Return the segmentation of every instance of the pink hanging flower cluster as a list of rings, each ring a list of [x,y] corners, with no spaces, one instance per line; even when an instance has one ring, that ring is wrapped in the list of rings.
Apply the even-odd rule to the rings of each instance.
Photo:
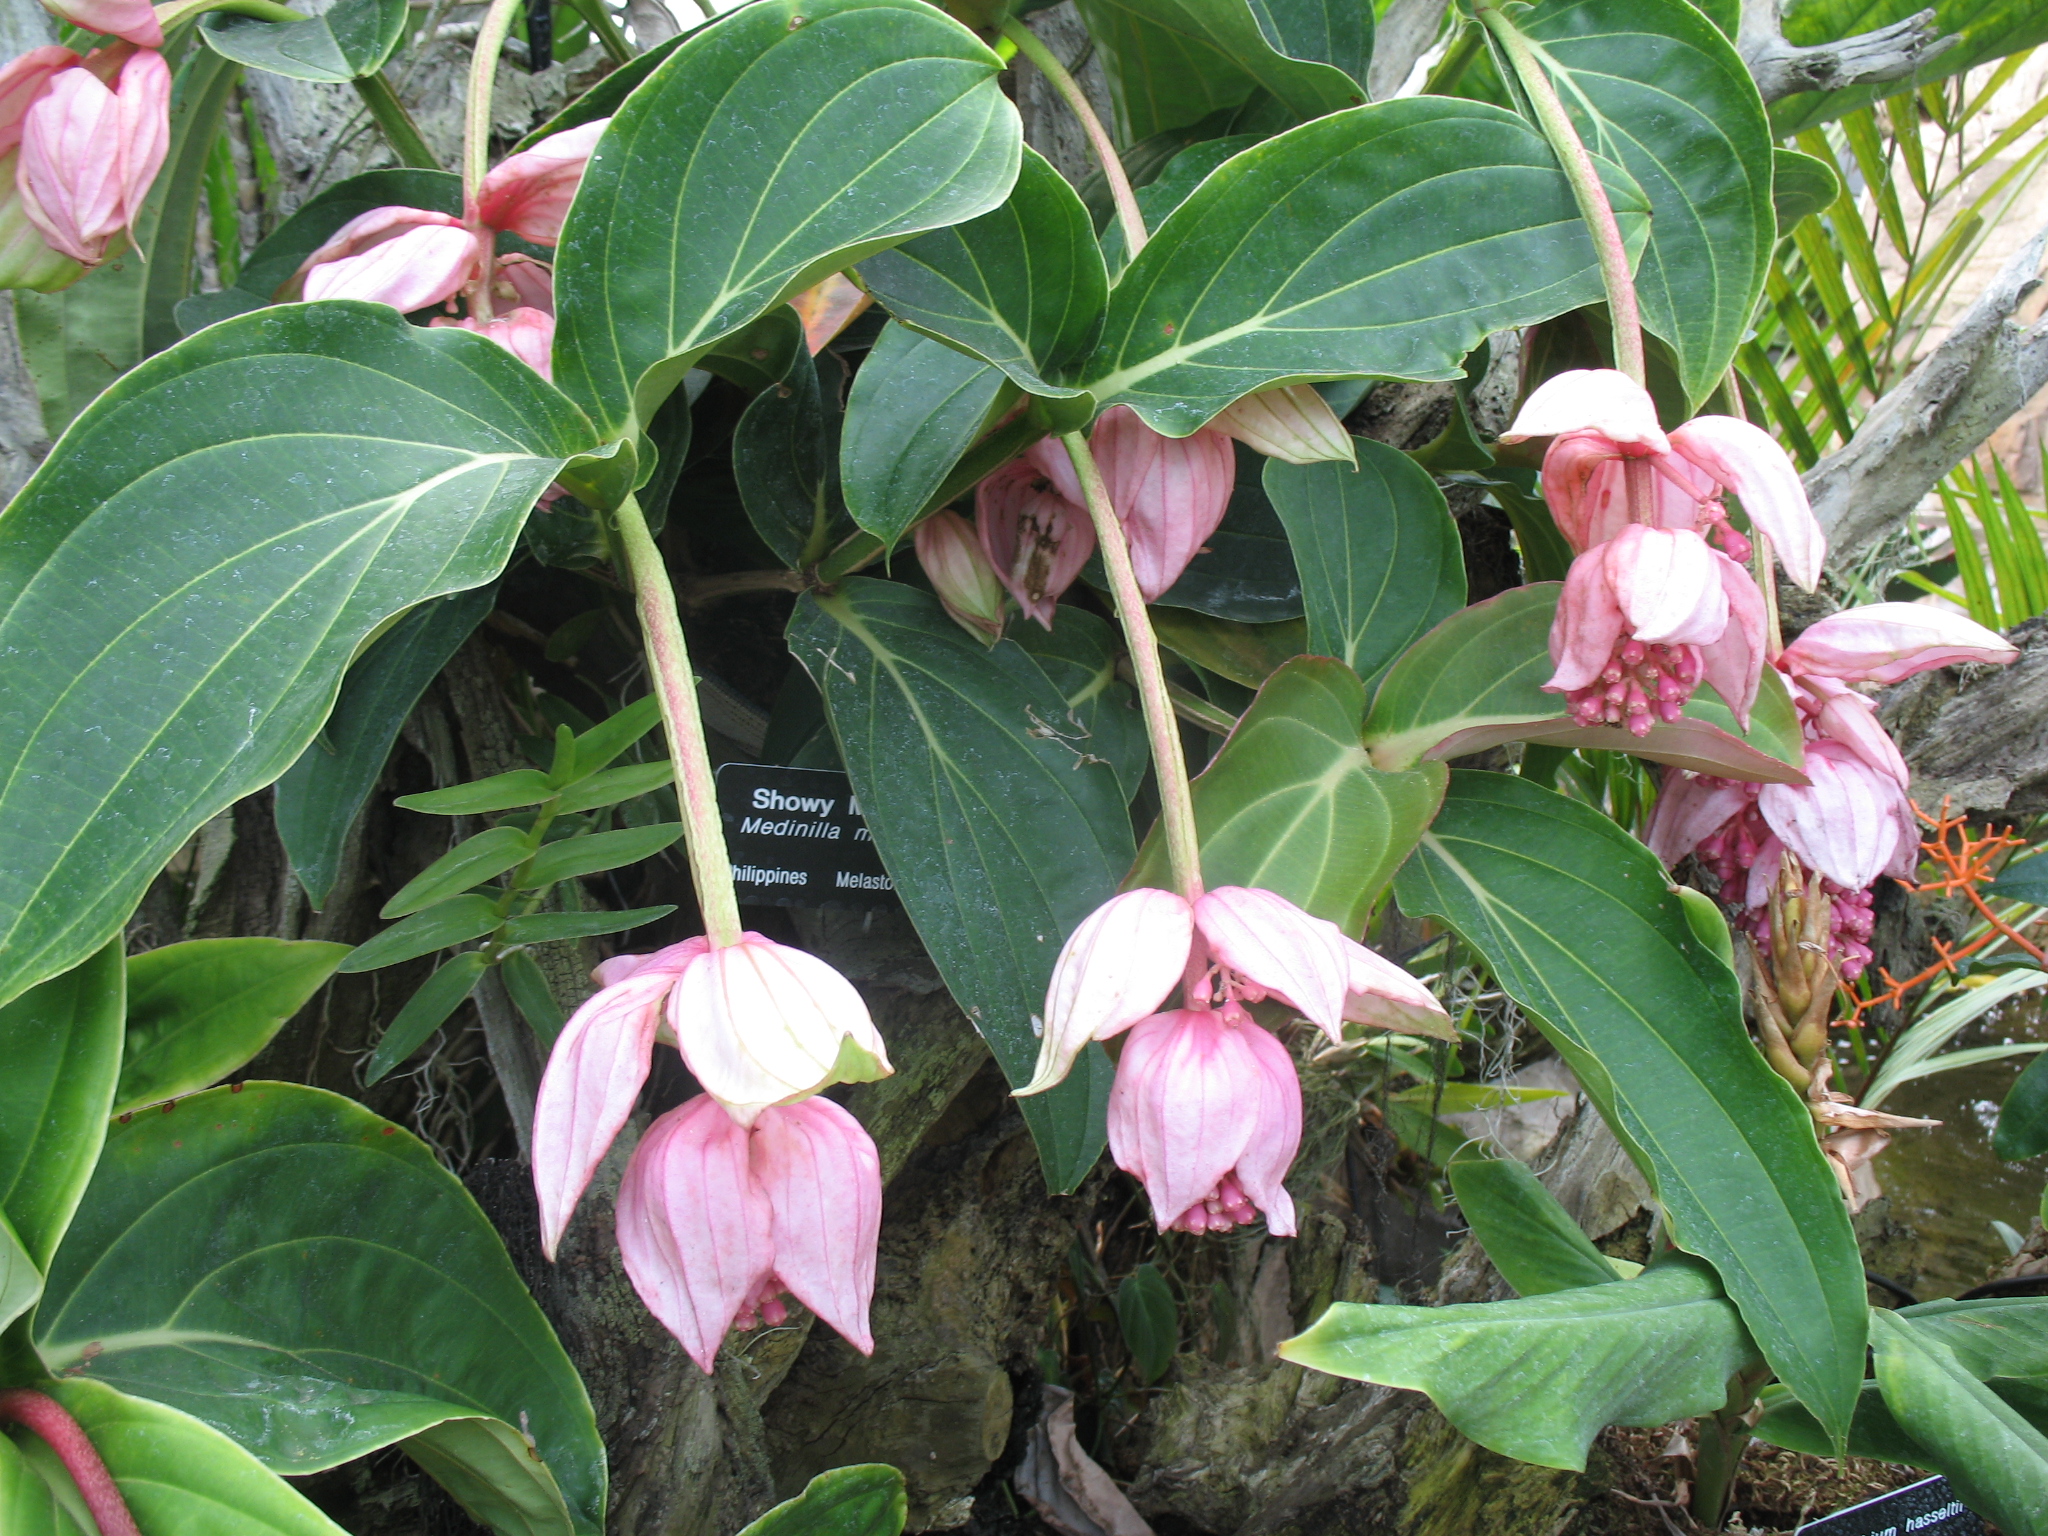
[[[386,304],[407,313],[465,298],[469,313],[462,318],[437,317],[432,324],[472,330],[505,347],[545,377],[551,377],[551,350],[555,323],[551,268],[523,254],[495,255],[496,234],[505,231],[537,245],[555,245],[590,155],[609,121],[607,117],[567,129],[502,162],[485,176],[468,218],[399,205],[370,209],[341,227],[304,261],[282,294],[308,300],[347,299]]]
[[[887,1052],[857,991],[816,957],[750,932],[720,948],[700,936],[649,955],[615,957],[593,973],[601,989],[572,1016],[555,1045],[536,1100],[532,1153],[544,1251],[553,1258],[575,1207],[640,1095],[658,1038],[675,1046],[705,1092],[654,1121],[628,1161],[618,1201],[618,1237],[630,1279],[647,1305],[707,1373],[729,1329],[781,1320],[783,1292],[793,1294],[864,1352],[873,1350],[867,1324],[881,1196],[879,1160],[866,1132],[841,1108],[815,1095],[828,1086],[889,1076]]]
[[[85,55],[55,44],[34,49],[0,68],[0,224],[0,286],[56,292],[103,262],[132,225],[168,150],[171,75],[159,52],[164,37],[151,9],[143,0],[106,0],[59,13],[78,25],[123,39]]]
[[[1575,554],[1553,626],[1550,648],[1557,669],[1545,688],[1564,695],[1571,714],[1586,725],[1619,725],[1642,737],[1660,722],[1676,721],[1700,681],[1712,684],[1746,728],[1765,658],[1766,606],[1745,566],[1750,541],[1730,525],[1723,498],[1732,492],[1794,582],[1812,591],[1826,547],[1793,464],[1765,432],[1733,417],[1700,416],[1666,435],[1647,392],[1613,370],[1575,370],[1555,376],[1531,393],[1502,442],[1550,436],[1541,478],[1545,499]]]
[[[1145,1184],[1160,1230],[1221,1231],[1250,1221],[1261,1211],[1274,1234],[1293,1235],[1295,1211],[1283,1183],[1301,1135],[1301,1093],[1286,1045],[1253,1020],[1243,1005],[1273,998],[1295,1008],[1337,1044],[1346,1021],[1448,1037],[1450,1021],[1426,987],[1397,966],[1269,890],[1223,886],[1190,902],[1174,892],[1142,887],[1113,897],[1076,927],[1055,962],[1045,1005],[1037,1070],[1019,1096],[1045,1091],[1064,1079],[1084,1046],[1129,1031],[1109,1102],[1109,1142],[1114,1161]],[[1182,1008],[1159,1011],[1177,985],[1183,992]]]

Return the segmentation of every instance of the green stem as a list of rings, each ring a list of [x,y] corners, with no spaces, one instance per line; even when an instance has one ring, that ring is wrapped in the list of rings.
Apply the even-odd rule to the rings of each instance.
[[[465,209],[473,211],[488,165],[490,145],[491,111],[497,65],[519,0],[491,0],[474,43],[466,100],[463,172]]]
[[[1647,386],[1638,300],[1626,248],[1615,216],[1591,156],[1579,136],[1535,47],[1498,7],[1497,0],[1475,0],[1474,14],[1499,42],[1529,100],[1540,129],[1560,161],[1595,246],[1610,310],[1617,367],[1638,385]]]
[[[603,0],[569,0],[577,12],[584,18],[607,55],[614,63],[625,63],[634,57],[633,50]],[[701,7],[705,0],[698,0]]]
[[[1060,437],[1073,463],[1096,534],[1131,658],[1155,764],[1166,843],[1175,889],[1191,903],[1203,894],[1200,852],[1191,790],[1173,702],[1149,614],[1133,568],[1127,539],[1084,435],[1072,431]]]
[[[367,111],[402,164],[412,168],[439,170],[441,166],[416,124],[396,94],[387,76],[380,71],[377,75],[356,78],[354,85]]]
[[[1128,258],[1134,258],[1146,243],[1148,236],[1130,183],[1113,141],[1072,75],[1029,28],[1014,17],[1006,17],[1001,30],[1042,73],[1066,102],[1079,121],[1101,163],[1124,234]]]
[[[649,665],[671,751],[691,873],[708,938],[715,948],[735,944],[744,932],[732,883],[732,870],[716,801],[715,781],[681,622],[668,572],[636,499],[628,495],[615,515],[634,589]]]
[[[1751,1410],[1768,1371],[1739,1373],[1730,1379],[1728,1400],[1722,1409],[1696,1420],[1695,1480],[1690,1512],[1694,1520],[1707,1531],[1719,1531],[1725,1521],[1742,1455],[1753,1436]]]

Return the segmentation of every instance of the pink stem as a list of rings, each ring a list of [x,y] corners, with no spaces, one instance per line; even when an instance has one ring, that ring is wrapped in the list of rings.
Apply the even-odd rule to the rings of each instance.
[[[0,1422],[18,1422],[34,1432],[49,1445],[73,1480],[101,1536],[141,1536],[119,1488],[83,1428],[55,1399],[31,1389],[0,1390]]]

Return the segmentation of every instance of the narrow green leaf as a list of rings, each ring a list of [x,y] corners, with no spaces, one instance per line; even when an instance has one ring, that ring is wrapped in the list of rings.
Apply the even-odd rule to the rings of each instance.
[[[1113,289],[1101,341],[1077,377],[1103,406],[1128,403],[1156,430],[1186,436],[1243,394],[1279,383],[1369,375],[1450,380],[1461,376],[1463,358],[1491,331],[1535,322],[1598,300],[1600,289],[1592,248],[1555,158],[1539,135],[1507,111],[1472,102],[1420,96],[1337,113],[1263,142],[1220,166],[1163,224]],[[1608,188],[1631,244],[1645,233],[1641,193],[1615,172]]]
[[[828,274],[918,232],[973,218],[998,206],[1016,178],[1021,146],[1019,119],[995,83],[1002,62],[965,28],[919,0],[757,0],[696,33],[665,60],[619,108],[589,165],[557,249],[557,380],[611,435],[647,419],[697,356],[771,306]]]
[[[1089,214],[1070,184],[1041,156],[1026,148],[1016,184],[1002,205],[979,218],[914,238],[860,263],[860,278],[899,322],[948,342],[1001,369],[1022,389],[1040,396],[1070,396],[1081,392],[1060,383],[1062,372],[1092,345],[1108,295],[1108,280]]]
[[[458,816],[498,812],[537,804],[555,797],[559,791],[551,775],[535,768],[510,770],[481,780],[450,786],[441,789],[398,797],[393,803],[401,808],[427,814]]]
[[[1633,1280],[1584,1286],[1505,1302],[1429,1307],[1334,1304],[1308,1331],[1281,1344],[1280,1357],[1331,1374],[1425,1392],[1460,1432],[1495,1452],[1539,1465],[1584,1470],[1587,1447],[1604,1426],[1654,1426],[1721,1407],[1730,1375],[1755,1363],[1755,1350],[1709,1265],[1681,1255],[1654,1266]]]
[[[436,969],[390,1022],[364,1067],[364,1084],[374,1085],[412,1055],[471,994],[489,963],[482,950],[459,952]]]
[[[1524,1163],[1512,1158],[1482,1156],[1456,1158],[1446,1168],[1458,1205],[1497,1270],[1522,1297],[1618,1282],[1622,1277]]]
[[[604,1457],[584,1389],[487,1220],[459,1183],[415,1137],[342,1097],[291,1084],[253,1083],[197,1095],[113,1128],[92,1186],[55,1264],[36,1321],[35,1346],[52,1373],[104,1384],[198,1416],[279,1473],[320,1471],[454,1419],[489,1414],[534,1437],[520,1473],[534,1484],[558,1484],[569,1513],[554,1529],[599,1532],[605,1503]]]
[[[2007,864],[1993,883],[1986,888],[1985,894],[2037,905],[2048,905],[2048,856],[2024,857]]]
[[[1466,583],[1460,538],[1443,494],[1431,477],[1406,454],[1367,439],[1353,439],[1358,466],[1327,462],[1304,466],[1269,460],[1264,472],[1265,489],[1285,526],[1301,576],[1310,652],[1342,660],[1371,684],[1412,642],[1465,604]]]
[[[1839,1193],[1804,1107],[1747,1038],[1733,973],[1695,938],[1657,858],[1598,811],[1509,775],[1458,772],[1439,814],[1394,885],[1404,914],[1442,917],[1485,958],[1504,990],[1534,1017],[1647,1175],[1667,1214],[1675,1242],[1711,1261],[1769,1363],[1839,1440],[1847,1432],[1862,1371],[1866,1309],[1862,1265]]]
[[[625,931],[657,921],[675,911],[675,905],[667,904],[638,909],[548,913],[537,913],[511,919],[506,923],[502,937],[504,944],[532,944],[597,936]]]
[[[1934,1473],[1943,1470],[1926,1449],[1898,1426],[1875,1381],[1865,1380],[1859,1394],[1847,1442],[1847,1454],[1915,1466]],[[1761,1414],[1755,1426],[1755,1435],[1768,1443],[1810,1455],[1830,1458],[1836,1454],[1834,1444],[1815,1418],[1788,1389],[1778,1384],[1765,1387],[1760,1395]]]
[[[500,965],[500,974],[508,995],[535,1032],[544,1056],[549,1051],[567,1020],[567,1014],[555,998],[545,976],[527,950],[514,950],[505,956]]]
[[[217,12],[203,17],[199,32],[213,52],[268,72],[300,80],[343,84],[378,72],[404,38],[407,16],[406,0],[340,0],[323,13],[297,22],[274,22]]]
[[[1002,371],[893,321],[885,325],[852,383],[839,450],[842,491],[848,510],[860,527],[891,547],[930,505],[951,471],[974,442],[1008,385]]]
[[[647,694],[626,705],[610,717],[578,735],[576,739],[576,761],[580,772],[588,776],[604,768],[653,729],[660,722],[659,701],[655,695]]]
[[[113,1101],[121,1064],[126,974],[118,939],[70,971],[42,983],[0,1009],[0,1137],[0,1210],[36,1267],[45,1269],[93,1173]]]
[[[319,990],[350,950],[344,944],[248,937],[190,941],[150,950],[127,961],[126,1042],[113,1112],[118,1114],[210,1087],[252,1059]]]
[[[839,447],[844,366],[831,352],[813,359],[807,348],[798,347],[782,380],[756,395],[739,420],[732,439],[733,471],[750,524],[775,556],[794,570],[816,561],[839,539],[852,531],[838,484]]]
[[[1363,932],[1371,907],[1434,816],[1448,777],[1435,762],[1401,773],[1375,769],[1359,735],[1365,704],[1364,685],[1348,667],[1327,657],[1303,656],[1290,661],[1272,675],[1207,769],[1194,780],[1195,810],[1206,886],[1241,885],[1270,889],[1355,936]],[[1168,886],[1164,842],[1156,827],[1145,843],[1128,884]]]
[[[1875,1375],[1887,1406],[1902,1430],[1926,1450],[1968,1505],[2014,1536],[2039,1536],[2048,1531],[2048,1438],[1965,1369],[1950,1348],[1883,1310],[1872,1310],[1870,1325]]]
[[[2029,0],[1934,0],[1934,30],[1937,37],[1959,36],[1960,43],[1932,54],[1912,76],[1824,92],[1800,92],[1772,104],[1772,132],[1782,137],[1842,116],[1881,98],[1902,93],[2048,41],[2048,13]],[[1928,6],[1926,0],[1788,0],[1781,18],[1787,40],[1802,46],[1818,45],[1902,21]]]
[[[463,841],[408,882],[384,905],[379,915],[388,919],[408,916],[493,878],[525,862],[536,853],[529,833],[510,825],[491,828]]]
[[[1010,640],[986,649],[959,629],[931,595],[901,584],[854,577],[831,595],[800,598],[788,632],[790,647],[821,692],[866,821],[907,910],[954,997],[990,1047],[1011,1084],[1028,1081],[1039,1049],[1031,1020],[1041,1011],[1053,962],[1068,933],[1116,890],[1132,856],[1127,803],[1109,763],[1091,763],[1038,723],[1062,721],[1067,707],[1061,690]],[[1053,1191],[1071,1191],[1087,1175],[1103,1145],[1109,1061],[1093,1046],[1067,1081],[1051,1092],[1020,1101]]]
[[[738,1532],[738,1536],[899,1536],[907,1518],[907,1496],[902,1472],[885,1464],[862,1464],[833,1469],[813,1477],[799,1496],[779,1504]]]
[[[427,687],[493,605],[495,588],[486,586],[424,603],[403,617],[350,666],[325,728],[275,785],[274,818],[293,870],[318,911],[337,878],[348,834],[381,773],[402,725]]]
[[[612,806],[672,785],[675,779],[674,768],[668,759],[632,764],[580,777],[561,793],[556,813],[566,815]]]
[[[1157,1267],[1150,1262],[1138,1265],[1116,1288],[1115,1307],[1121,1335],[1136,1365],[1141,1382],[1149,1385],[1159,1380],[1170,1366],[1178,1347],[1179,1331],[1178,1311],[1171,1290]]]
[[[389,966],[478,938],[496,929],[504,919],[494,898],[480,894],[460,894],[438,902],[402,919],[349,953],[338,969],[345,974],[366,972]]]
[[[634,864],[653,856],[677,841],[683,830],[681,823],[661,823],[569,838],[547,844],[535,855],[530,869],[520,882],[522,889],[539,890],[560,881]]]

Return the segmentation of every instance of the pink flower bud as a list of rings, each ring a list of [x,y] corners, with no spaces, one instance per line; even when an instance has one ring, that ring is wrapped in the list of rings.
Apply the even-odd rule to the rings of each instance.
[[[2000,636],[1961,615],[1939,608],[1913,603],[1881,603],[1849,609],[1824,618],[1806,630],[1783,652],[1779,665],[1794,674],[1826,676],[1852,682],[1893,683],[1931,668],[1963,662],[2009,665],[2020,653]]]
[[[1048,987],[1037,1066],[1031,1082],[1016,1092],[1020,1096],[1042,1092],[1065,1079],[1077,1054],[1092,1040],[1107,1040],[1157,1011],[1187,970],[1195,924],[1190,905],[1175,892],[1143,887],[1114,896],[1081,922],[1060,949]]]
[[[976,491],[976,522],[980,541],[998,578],[1016,600],[1025,615],[1050,630],[1059,596],[1071,585],[1095,549],[1096,539],[1085,508],[1064,498],[1044,474],[1028,458],[1003,466],[982,481]]]
[[[1264,455],[1299,465],[1326,461],[1356,464],[1356,452],[1351,439],[1322,396],[1311,385],[1304,384],[1258,391],[1241,398],[1208,424]]]
[[[808,351],[814,356],[821,351],[872,304],[874,297],[842,274],[832,274],[813,286],[799,293],[789,301],[803,323]]]
[[[1615,369],[1569,370],[1545,381],[1527,397],[1501,442],[1511,444],[1538,437],[1578,432],[1592,433],[1607,440],[1616,452],[1632,447],[1640,453],[1668,453],[1670,445],[1657,420],[1654,402],[1646,390]]]
[[[551,351],[556,322],[552,315],[535,309],[522,307],[486,322],[471,318],[454,319],[439,316],[431,322],[431,326],[464,329],[484,336],[512,353],[545,378],[551,379]]]
[[[41,292],[56,292],[76,282],[87,270],[80,262],[52,249],[26,213],[15,178],[19,154],[18,149],[0,154],[0,289],[28,289]]]
[[[63,21],[89,31],[122,39],[143,48],[158,49],[163,48],[165,37],[150,0],[44,0],[45,9]]]
[[[508,157],[486,175],[478,191],[477,216],[491,230],[507,231],[539,245],[555,245],[591,154],[610,120],[609,116],[549,136],[530,149]]]
[[[1183,438],[1169,438],[1150,429],[1129,407],[1117,406],[1102,415],[1089,439],[1113,507],[1125,530],[1139,587],[1148,603],[1168,592],[1223,519],[1234,486],[1235,456],[1229,437],[1210,427]]]
[[[863,1354],[874,1353],[868,1315],[874,1289],[883,1186],[877,1150],[862,1125],[842,1107],[820,1096],[762,1111],[752,1131],[752,1169],[772,1214],[773,1284],[793,1295]]]
[[[1160,1230],[1221,1231],[1250,1221],[1262,1210],[1274,1235],[1295,1234],[1294,1207],[1282,1181],[1299,1145],[1302,1122],[1299,1080],[1286,1047],[1232,1004],[1222,1009],[1186,1009],[1154,1015],[1135,1026],[1122,1053],[1108,1108],[1108,1140],[1114,1161],[1143,1182]]]
[[[1284,999],[1336,1041],[1340,1041],[1351,967],[1343,936],[1333,923],[1312,916],[1271,891],[1241,887],[1222,887],[1205,893],[1194,905],[1194,920],[1215,959],[1263,992]]]
[[[834,1083],[874,1080],[891,1074],[886,1049],[857,990],[831,966],[811,955],[749,932],[736,944],[713,949],[683,972],[667,1001],[667,1016],[683,1057],[700,1084],[747,1125],[767,1106],[791,1103]]]
[[[91,267],[103,259],[110,241],[131,225],[168,150],[170,73],[160,54],[145,49],[130,55],[110,88],[89,68],[57,69],[23,116],[17,182],[25,213],[57,251]]]
[[[22,141],[25,118],[30,106],[44,93],[56,73],[78,66],[82,57],[71,49],[55,45],[46,45],[32,50],[8,62],[0,71],[0,154],[16,149]]]
[[[1692,419],[1670,434],[1671,449],[1738,497],[1754,528],[1768,537],[1785,571],[1802,589],[1811,592],[1817,585],[1826,551],[1826,538],[1813,515],[1797,469],[1781,447],[1762,429],[1733,417],[1710,415]]]
[[[477,275],[480,253],[478,237],[453,216],[412,207],[390,206],[370,210],[348,222],[307,258],[285,291],[300,288],[305,300],[346,299],[388,304],[404,313],[445,302]]]
[[[920,563],[948,615],[984,643],[1000,638],[1004,626],[1005,591],[972,525],[957,513],[944,509],[919,524],[914,533],[914,547]]]
[[[1544,456],[1541,490],[1559,528],[1576,554],[1616,537],[1631,522],[1627,492],[1628,463],[1617,444],[1594,433],[1572,433],[1555,438]],[[1697,530],[1703,505],[1715,499],[1718,489],[1706,475],[1675,455],[1645,458],[1639,455],[1634,459],[1649,472],[1640,475],[1650,496],[1649,525],[1666,529]]]

